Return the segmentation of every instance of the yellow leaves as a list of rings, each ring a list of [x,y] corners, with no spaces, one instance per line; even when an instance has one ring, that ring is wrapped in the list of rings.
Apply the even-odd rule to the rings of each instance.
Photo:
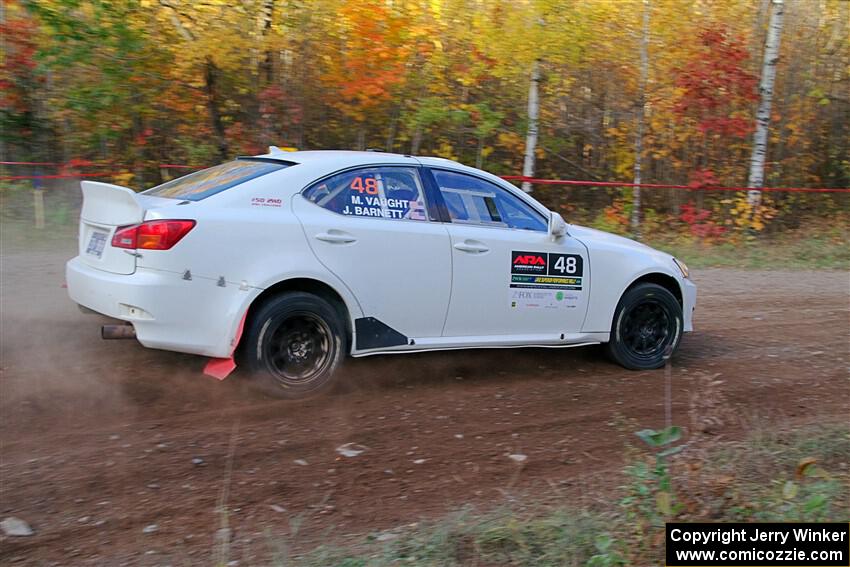
[[[511,151],[520,153],[524,150],[525,140],[519,134],[512,132],[500,132],[497,137],[498,144],[503,147],[507,148]]]
[[[778,211],[772,205],[769,199],[764,194],[759,205],[754,207],[749,201],[746,195],[742,193],[741,196],[731,199],[722,199],[719,203],[722,205],[733,205],[728,209],[728,213],[732,218],[727,220],[725,224],[734,226],[740,229],[747,229],[759,232],[763,231],[766,226],[766,222],[775,217]]]
[[[114,184],[126,187],[130,185],[131,182],[134,177],[134,174],[130,172],[126,172],[124,173],[120,173],[114,176],[113,175]]]
[[[435,156],[444,158],[452,160],[457,160],[457,157],[455,156],[453,147],[447,142],[442,142],[439,146],[435,152]]]

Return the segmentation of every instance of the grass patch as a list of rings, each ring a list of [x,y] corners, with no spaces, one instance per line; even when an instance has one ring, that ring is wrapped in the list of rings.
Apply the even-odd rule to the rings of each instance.
[[[72,256],[77,247],[78,232],[76,225],[62,225],[54,226],[48,225],[43,229],[36,229],[32,223],[14,220],[1,220],[0,225],[0,249],[3,255],[26,252],[42,252],[60,250],[66,250]]]
[[[626,483],[621,489],[621,498],[600,509],[573,508],[563,504],[481,512],[468,508],[433,522],[367,536],[361,543],[344,548],[327,545],[280,563],[309,566],[376,567],[395,565],[447,566],[456,565],[568,565],[592,567],[658,563],[663,555],[664,521],[846,521],[850,498],[850,427],[842,424],[785,432],[767,428],[759,429],[744,441],[708,446],[693,438],[676,456],[666,460],[663,480],[653,471],[657,463],[656,457],[634,451],[625,470]],[[658,493],[669,490],[671,496],[661,507]]]
[[[49,250],[63,245],[72,252],[76,247],[81,197],[78,185],[52,189],[43,191],[45,228],[39,230],[35,226],[35,212],[32,186],[27,182],[0,184],[0,240],[3,254]]]
[[[688,238],[667,238],[662,235],[655,235],[645,239],[645,243],[680,258],[693,268],[723,267],[753,269],[850,269],[850,248],[847,244],[847,231],[837,230],[818,233],[792,232],[777,236],[746,240],[739,243],[708,243]]]

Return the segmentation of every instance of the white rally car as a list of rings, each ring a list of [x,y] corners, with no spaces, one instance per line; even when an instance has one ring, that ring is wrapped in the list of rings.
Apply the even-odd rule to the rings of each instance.
[[[267,155],[242,158],[167,182],[142,193],[114,185],[84,181],[78,256],[68,262],[66,273],[69,296],[81,306],[125,322],[124,327],[104,326],[104,336],[134,336],[145,346],[212,357],[206,371],[221,378],[234,369],[233,353],[266,390],[281,397],[301,397],[326,387],[344,356],[485,347],[565,347],[605,343],[612,358],[628,369],[659,368],[691,326],[697,291],[682,261],[631,240],[567,223],[528,195],[496,176],[445,159],[370,152],[327,151],[283,152],[272,147]]]

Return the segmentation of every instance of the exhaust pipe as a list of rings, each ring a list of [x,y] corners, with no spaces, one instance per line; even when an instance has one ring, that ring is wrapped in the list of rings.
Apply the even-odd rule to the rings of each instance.
[[[101,328],[101,336],[104,340],[127,339],[132,339],[136,338],[136,332],[132,324],[123,324],[119,325],[103,325]]]

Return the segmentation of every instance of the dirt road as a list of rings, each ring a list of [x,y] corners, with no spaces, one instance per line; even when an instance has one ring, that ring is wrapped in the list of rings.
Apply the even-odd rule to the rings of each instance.
[[[0,377],[0,517],[16,516],[32,524],[34,537],[0,537],[0,564],[116,564],[165,565],[211,564],[223,538],[230,542],[227,560],[257,565],[295,541],[341,540],[435,516],[469,503],[491,507],[518,493],[543,498],[589,499],[617,483],[625,444],[634,428],[659,426],[664,421],[664,371],[631,373],[602,360],[596,348],[556,350],[496,350],[368,358],[347,364],[345,392],[305,403],[269,401],[252,392],[237,377],[218,382],[201,374],[202,358],[145,349],[133,341],[103,342],[98,337],[100,317],[80,313],[62,290],[64,260],[74,253],[72,243],[62,250],[29,254],[6,250],[2,259],[2,362]],[[715,436],[737,436],[751,423],[835,420],[850,415],[850,278],[843,272],[748,272],[708,269],[695,274],[700,291],[695,333],[686,336],[673,365],[673,422],[690,426],[690,399],[706,376],[716,376],[736,418],[712,425]],[[345,458],[336,449],[347,442],[364,446],[362,454]],[[528,456],[521,465],[508,457],[514,453]]]

